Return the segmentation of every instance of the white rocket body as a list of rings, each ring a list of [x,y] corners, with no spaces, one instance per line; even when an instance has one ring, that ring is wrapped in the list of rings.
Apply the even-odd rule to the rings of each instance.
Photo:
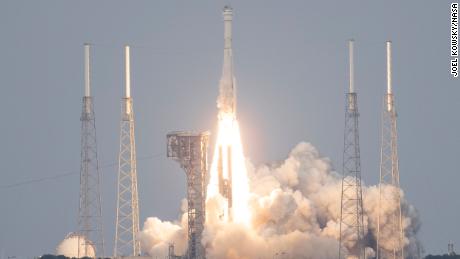
[[[217,106],[219,111],[219,117],[231,115],[231,116],[236,117],[236,85],[233,70],[232,38],[232,20],[233,12],[232,8],[226,6],[223,11],[224,25],[224,59],[222,76],[220,82],[220,92],[219,97],[217,102]]]

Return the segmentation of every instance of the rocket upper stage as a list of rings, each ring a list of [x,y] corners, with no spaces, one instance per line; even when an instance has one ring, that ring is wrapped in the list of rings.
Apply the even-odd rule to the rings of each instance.
[[[224,28],[224,56],[223,69],[222,76],[220,82],[220,92],[217,104],[219,111],[219,116],[222,116],[224,114],[229,114],[236,115],[236,93],[235,80],[233,72],[232,40],[232,29],[233,11],[231,7],[225,6],[223,10]]]

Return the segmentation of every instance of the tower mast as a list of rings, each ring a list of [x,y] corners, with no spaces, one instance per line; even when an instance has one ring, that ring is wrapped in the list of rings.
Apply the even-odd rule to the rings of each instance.
[[[391,41],[386,41],[387,73],[387,92],[384,98],[384,106],[382,114],[381,131],[381,154],[380,173],[378,217],[377,240],[377,259],[385,259],[389,258],[396,259],[404,259],[404,253],[403,232],[401,212],[401,195],[399,177],[399,172],[397,146],[397,115],[394,105],[394,98],[392,86],[391,55]],[[382,222],[382,206],[387,203],[397,204],[391,215],[387,215],[387,222]],[[387,240],[383,245],[382,236],[385,236]]]
[[[188,132],[172,132],[167,135],[167,157],[171,158],[178,162],[185,172],[187,179],[187,198],[188,204],[187,208],[188,230],[188,247],[185,259],[206,259],[205,249],[201,243],[206,215],[206,190],[207,164],[207,153],[209,137],[209,132],[202,132],[198,133]]]
[[[93,104],[93,100],[90,89],[90,45],[85,43],[84,48],[84,65],[85,93],[83,99],[83,104],[81,118],[81,155],[80,178],[80,195],[78,225],[79,236],[85,236],[84,245],[78,245],[78,253],[79,257],[90,256],[90,251],[93,247],[97,256],[104,256],[104,248],[103,231],[101,203],[102,203],[100,190],[101,178],[98,165],[95,116]]]
[[[359,126],[358,121],[359,115],[357,101],[357,94],[354,88],[354,71],[353,52],[354,40],[349,40],[349,91],[346,95],[344,138],[343,165],[342,180],[341,203],[340,232],[339,259],[351,256],[354,258],[365,259],[364,247],[363,206],[362,196],[361,177],[360,151],[359,142]]]
[[[120,129],[120,147],[119,160],[118,183],[117,213],[116,216],[116,232],[115,239],[114,256],[136,256],[140,255],[140,243],[138,238],[139,228],[139,211],[137,178],[136,163],[135,137],[134,130],[134,119],[133,102],[131,96],[130,73],[130,50],[129,46],[125,46],[125,92],[122,101],[122,105]]]

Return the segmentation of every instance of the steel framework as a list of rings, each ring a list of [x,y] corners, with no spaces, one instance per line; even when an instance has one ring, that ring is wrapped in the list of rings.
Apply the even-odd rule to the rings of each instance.
[[[175,255],[175,247],[174,243],[170,243],[172,244],[169,244],[168,249],[168,255],[167,259],[182,259],[182,257],[180,256]]]
[[[359,146],[359,125],[358,121],[359,115],[357,101],[357,95],[354,91],[353,60],[353,41],[349,41],[350,63],[350,89],[346,96],[344,139],[343,164],[341,202],[339,259],[345,256],[351,256],[354,258],[365,259],[365,253],[363,215],[363,206],[361,180],[360,147]]]
[[[178,162],[185,171],[187,176],[188,224],[188,248],[186,256],[187,259],[205,259],[205,250],[201,243],[202,235],[204,229],[205,217],[205,210],[207,166],[207,155],[209,132],[196,133],[186,132],[172,132],[167,135],[167,156]]]
[[[93,103],[93,99],[90,94],[90,64],[89,59],[90,47],[89,43],[84,45],[85,55],[85,95],[83,98],[83,104],[81,118],[81,155],[80,178],[80,196],[79,207],[78,226],[79,236],[84,236],[86,240],[84,246],[78,245],[78,254],[80,258],[89,254],[90,249],[95,248],[96,256],[104,256],[104,249],[103,228],[101,203],[102,203],[100,190],[101,178],[98,164],[95,118]]]
[[[454,244],[450,242],[448,244],[448,255],[451,256],[457,255],[456,254],[454,250]]]
[[[401,207],[401,195],[399,177],[399,172],[397,148],[397,115],[394,104],[394,96],[392,92],[391,77],[391,42],[387,42],[387,93],[384,97],[384,106],[382,114],[381,145],[381,157],[380,172],[378,217],[377,240],[377,259],[384,259],[390,258],[395,259],[404,259],[404,238],[402,222]],[[386,222],[383,221],[382,210],[383,203],[397,204],[390,214],[386,216]],[[383,236],[385,239],[385,245],[382,241]]]
[[[122,100],[120,134],[119,170],[118,171],[118,190],[115,239],[114,256],[136,256],[140,255],[140,243],[138,238],[139,228],[139,211],[138,192],[136,162],[135,135],[134,130],[134,119],[133,102],[130,93],[130,75],[129,46],[125,46],[125,75],[126,85],[125,96]]]

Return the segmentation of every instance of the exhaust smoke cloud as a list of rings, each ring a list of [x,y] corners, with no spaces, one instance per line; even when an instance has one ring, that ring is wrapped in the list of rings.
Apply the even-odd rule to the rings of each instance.
[[[308,143],[300,142],[284,161],[256,166],[246,160],[246,166],[249,179],[249,191],[248,206],[251,217],[249,224],[221,220],[222,197],[207,200],[207,218],[202,241],[209,259],[227,258],[232,259],[267,258],[328,258],[338,258],[341,178],[338,173],[333,170],[329,159],[321,156],[315,147]],[[140,235],[142,250],[152,256],[162,257],[167,255],[168,245],[174,242],[177,254],[185,254],[187,234],[187,217],[184,213],[177,222],[162,221],[157,218],[147,218]],[[375,249],[379,193],[378,186],[363,186],[364,222],[366,241],[366,252],[368,256],[375,256]],[[406,257],[415,259],[421,246],[416,235],[420,227],[420,222],[416,209],[405,200],[402,192],[402,210]],[[397,207],[394,201],[388,200],[387,204],[383,204],[383,217],[379,220],[386,222],[385,218],[390,216]],[[384,233],[381,242],[383,248],[390,249],[391,244],[386,242]],[[181,210],[185,212],[185,202]],[[386,226],[380,230],[385,233]],[[354,244],[345,244],[347,248]]]
[[[63,255],[69,258],[80,258],[87,257],[94,258],[96,254],[96,249],[93,243],[84,236],[74,233],[69,233],[65,238],[65,239],[60,242],[56,248],[56,255]]]

